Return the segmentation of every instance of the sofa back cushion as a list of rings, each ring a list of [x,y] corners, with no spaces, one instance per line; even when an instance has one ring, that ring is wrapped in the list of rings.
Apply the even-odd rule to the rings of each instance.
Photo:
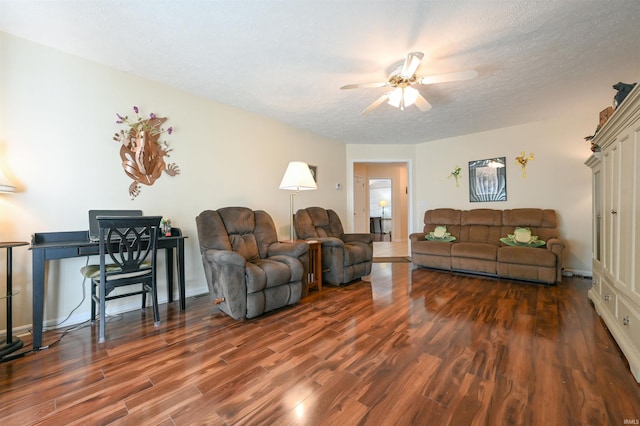
[[[450,234],[458,239],[460,232],[461,210],[446,208],[439,208],[437,209],[427,210],[424,215],[424,228],[423,233],[428,234],[434,231],[437,226],[445,226]]]
[[[521,209],[512,209],[503,211],[503,230],[502,228],[503,237],[513,233],[516,227],[525,227],[531,230],[532,235],[537,236],[541,240],[547,241],[553,238],[559,238],[557,215],[554,209],[523,208]]]
[[[491,209],[484,209],[460,210],[445,208],[426,210],[424,217],[424,234],[434,231],[435,227],[444,225],[451,234],[456,237],[456,243],[466,242],[477,243],[487,243],[502,246],[500,239],[514,233],[515,227],[525,227],[530,229],[533,235],[537,236],[541,240],[547,241],[553,238],[559,238],[556,210],[531,208],[501,210]]]
[[[502,229],[502,211],[491,209],[472,209],[474,210],[462,211],[461,218],[461,232],[457,242],[486,243],[500,245],[500,241]]]
[[[232,250],[243,256],[246,260],[251,261],[261,258],[266,258],[269,245],[277,241],[277,236],[272,218],[265,212],[260,210],[254,211],[245,207],[225,207],[215,211],[209,210],[202,212],[197,218],[200,245],[202,250],[210,249]]]
[[[304,239],[311,238],[317,238],[330,237],[341,238],[344,233],[343,227],[337,213],[330,209],[325,209],[321,207],[309,207],[297,211],[295,217],[295,227],[298,238]]]

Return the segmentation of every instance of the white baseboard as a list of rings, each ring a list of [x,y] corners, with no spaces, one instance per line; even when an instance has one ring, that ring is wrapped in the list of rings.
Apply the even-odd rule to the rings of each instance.
[[[67,328],[90,320],[90,311],[85,312],[80,312],[69,317],[64,323],[60,324],[66,317],[45,320],[43,325],[43,329],[47,330]],[[111,310],[107,308],[107,316],[115,316],[123,313],[140,309],[140,303],[138,298],[131,298],[131,303],[117,305],[117,309]],[[12,332],[14,336],[20,337],[22,335],[26,335],[31,334],[32,325],[28,324],[22,326],[14,327]],[[187,289],[186,294],[186,299],[191,297],[200,296],[208,293],[208,287],[204,287]],[[165,298],[159,298],[159,304],[164,304],[169,301],[165,294]],[[6,329],[2,335],[6,336]]]
[[[562,273],[563,276],[571,277],[575,276],[577,277],[588,278],[592,278],[592,271],[590,270],[582,270],[568,269],[564,269]]]

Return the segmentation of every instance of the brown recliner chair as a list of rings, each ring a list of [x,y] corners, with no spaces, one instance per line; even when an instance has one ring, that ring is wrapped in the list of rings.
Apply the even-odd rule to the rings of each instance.
[[[199,244],[207,282],[211,299],[225,313],[235,319],[247,319],[256,317],[266,312],[299,302],[303,287],[307,285],[309,262],[308,245],[303,242],[279,242],[274,223],[269,214],[260,210],[254,211],[245,207],[227,207],[216,210],[205,210],[196,217]]]
[[[339,285],[353,281],[371,273],[373,253],[373,236],[369,233],[357,233],[345,234],[340,220],[335,211],[317,207],[310,207],[305,209],[301,209],[296,212],[294,220],[295,230],[298,238],[309,240],[317,240],[322,242],[322,263],[323,271],[322,275],[323,281],[335,285]]]

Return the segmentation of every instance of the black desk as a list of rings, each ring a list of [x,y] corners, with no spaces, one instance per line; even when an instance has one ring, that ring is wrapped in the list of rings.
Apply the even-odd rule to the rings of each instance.
[[[33,253],[32,259],[33,301],[33,350],[37,351],[41,348],[42,342],[45,278],[45,268],[47,260],[81,257],[100,254],[98,243],[89,241],[89,231],[74,231],[72,232],[61,232],[37,233],[33,235],[30,249]],[[174,248],[176,252],[178,280],[180,295],[180,309],[184,311],[186,307],[185,302],[184,240],[185,238],[179,228],[171,228],[172,235],[159,237],[157,244],[159,249],[165,249],[166,255],[167,288],[169,302],[173,302]]]

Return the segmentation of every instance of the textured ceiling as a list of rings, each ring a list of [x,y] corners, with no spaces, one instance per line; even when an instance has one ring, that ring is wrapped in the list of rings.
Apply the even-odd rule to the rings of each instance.
[[[609,105],[615,93],[611,86],[619,81],[630,83],[640,81],[640,0],[398,0],[394,1],[334,0],[154,0],[143,1],[93,0],[0,0],[0,30],[210,99],[274,119],[308,131],[348,143],[416,143],[547,119],[566,111],[593,115],[594,126],[599,111]],[[423,51],[425,56],[416,74],[420,76],[476,69],[480,76],[474,80],[425,86],[419,90],[434,107],[425,113],[412,106],[403,111],[384,104],[366,116],[359,113],[386,91],[383,87],[342,91],[338,87],[351,83],[387,81],[387,73],[411,51]]]

